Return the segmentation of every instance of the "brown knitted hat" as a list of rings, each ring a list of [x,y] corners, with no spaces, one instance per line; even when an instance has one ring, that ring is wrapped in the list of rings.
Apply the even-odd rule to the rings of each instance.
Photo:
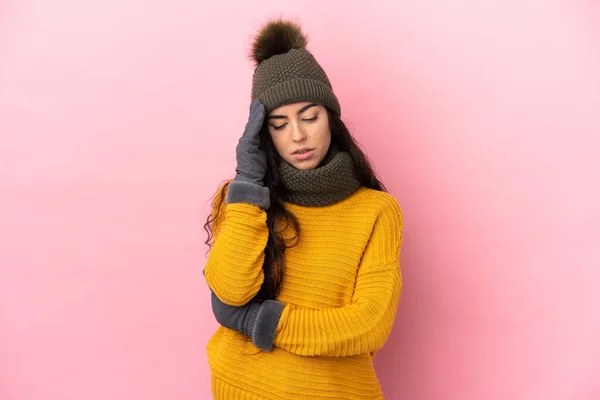
[[[324,105],[336,114],[341,115],[341,109],[337,98],[333,92],[331,84],[327,76],[312,54],[306,48],[307,39],[299,25],[289,21],[279,20],[274,20],[265,24],[260,30],[254,41],[251,56],[256,65],[253,77],[251,97],[252,101],[258,98],[266,107],[268,112],[280,106],[297,102],[309,101]]]

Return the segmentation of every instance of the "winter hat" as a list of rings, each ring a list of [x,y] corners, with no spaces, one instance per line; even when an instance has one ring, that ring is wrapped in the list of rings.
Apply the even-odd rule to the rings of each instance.
[[[253,77],[251,97],[253,101],[258,98],[266,107],[268,112],[280,106],[297,102],[309,101],[324,105],[337,115],[341,114],[340,106],[337,98],[333,92],[331,84],[327,76],[312,54],[306,48],[307,38],[303,33],[299,25],[292,22],[279,19],[270,21],[261,28],[254,40],[251,56],[256,66]]]

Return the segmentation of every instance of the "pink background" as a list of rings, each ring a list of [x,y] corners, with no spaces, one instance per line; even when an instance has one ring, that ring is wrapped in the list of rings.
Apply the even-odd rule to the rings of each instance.
[[[209,399],[210,391],[205,345],[217,326],[210,309],[208,290],[201,276],[206,251],[203,225],[210,199],[220,182],[234,174],[235,146],[247,118],[252,67],[246,58],[251,33],[269,16],[297,16],[310,36],[309,48],[328,72],[342,105],[344,119],[403,208],[406,230],[402,257],[405,289],[392,337],[375,361],[387,400],[600,399],[600,203],[598,150],[600,143],[600,7],[596,1],[509,0],[349,2],[254,1],[250,2],[6,0],[0,2],[0,400]]]

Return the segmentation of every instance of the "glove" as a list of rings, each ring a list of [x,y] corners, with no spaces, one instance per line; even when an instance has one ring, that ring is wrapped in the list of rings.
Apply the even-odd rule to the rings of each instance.
[[[250,115],[243,134],[239,140],[236,149],[236,158],[237,164],[235,181],[244,181],[264,186],[264,179],[267,168],[267,157],[265,152],[259,148],[259,134],[265,120],[266,108],[258,99],[251,103],[250,108]]]
[[[261,306],[260,301],[253,301],[243,306],[231,306],[224,303],[217,297],[215,293],[211,291],[211,300],[213,313],[220,325],[237,331],[251,338],[257,315]]]
[[[253,344],[265,351],[271,351],[279,322],[285,306],[284,303],[274,300],[269,300],[262,302],[255,300],[243,306],[231,306],[224,303],[211,290],[211,300],[213,313],[220,325],[237,331],[252,338]]]
[[[247,203],[257,205],[266,210],[270,207],[270,192],[268,188],[264,186],[264,180],[267,169],[267,157],[265,152],[259,148],[260,140],[259,133],[264,123],[266,112],[266,107],[257,99],[250,104],[250,115],[244,131],[236,147],[236,175],[233,181],[229,185],[228,191],[225,200],[225,204],[234,203]]]

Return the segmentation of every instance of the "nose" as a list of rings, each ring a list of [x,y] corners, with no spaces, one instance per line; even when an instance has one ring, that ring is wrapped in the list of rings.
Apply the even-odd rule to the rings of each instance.
[[[298,125],[297,125],[293,127],[292,136],[292,140],[297,142],[298,141],[302,141],[306,136],[302,128]]]

